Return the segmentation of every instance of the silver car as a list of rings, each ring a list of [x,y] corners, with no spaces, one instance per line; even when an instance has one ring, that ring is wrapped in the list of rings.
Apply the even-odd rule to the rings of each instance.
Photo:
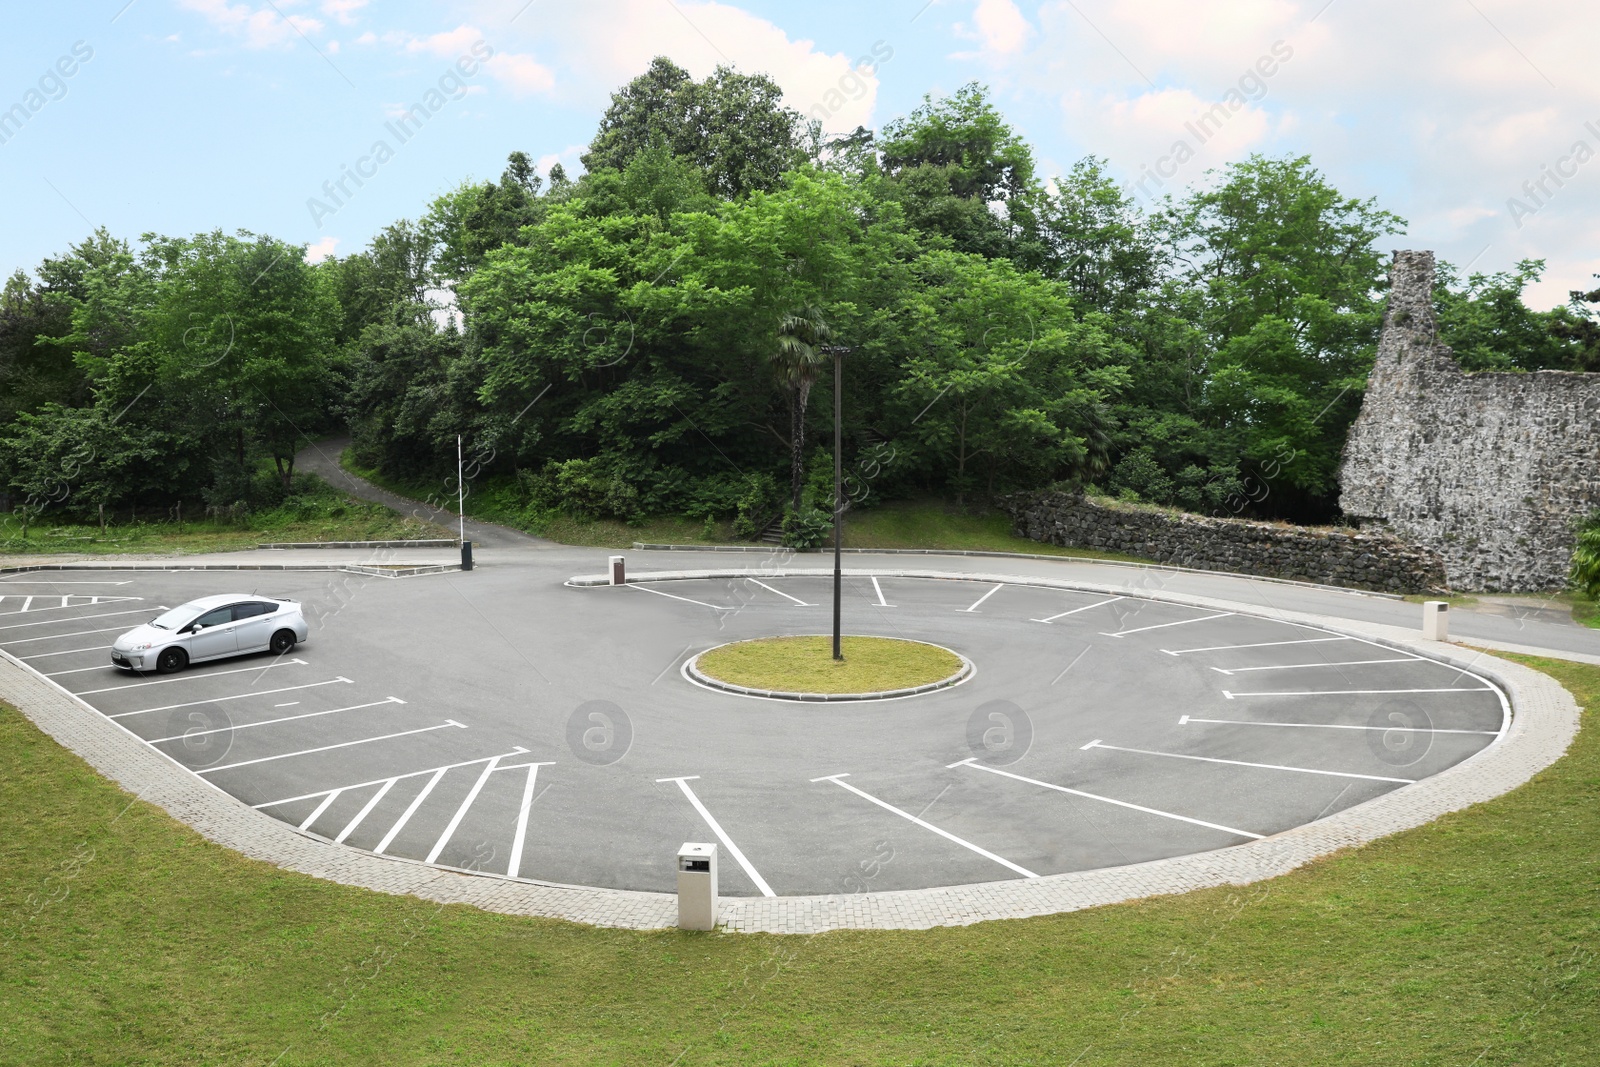
[[[171,610],[115,639],[110,657],[114,666],[137,671],[148,670],[169,673],[183,669],[188,664],[263,651],[283,655],[308,638],[308,630],[299,602],[256,595],[222,594],[197,599]]]

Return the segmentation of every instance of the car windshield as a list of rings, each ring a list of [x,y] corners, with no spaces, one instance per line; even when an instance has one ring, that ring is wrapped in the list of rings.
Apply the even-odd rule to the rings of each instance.
[[[199,613],[200,609],[192,604],[178,607],[167,611],[150,622],[151,626],[165,630],[174,630],[185,624],[192,619]]]

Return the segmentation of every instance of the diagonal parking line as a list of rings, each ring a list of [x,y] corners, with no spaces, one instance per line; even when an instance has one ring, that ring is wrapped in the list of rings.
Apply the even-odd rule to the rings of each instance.
[[[342,844],[349,837],[372,810],[376,807],[399,780],[397,776],[384,781],[382,786],[333,840],[335,844]]]
[[[110,648],[112,646],[93,646],[84,648],[58,651],[21,657],[17,658],[24,660],[30,660],[91,651],[102,651]]]
[[[840,780],[847,773],[812,779],[813,782],[829,781],[915,824],[1016,872],[1027,878],[1038,878],[1039,875],[1010,861],[927,822]]]
[[[490,759],[427,856],[424,862],[432,865],[445,848],[488,780],[498,766],[501,757],[497,756]]]
[[[1023,776],[976,763],[976,756],[950,765],[947,769],[966,766],[1041,787],[1158,816],[1225,832],[1234,835],[1257,840],[1263,839],[1263,835],[1143,806],[1098,795]]]
[[[1233,616],[1235,612],[1222,612],[1196,618],[1177,621],[1115,632],[1102,632],[1102,636],[1118,638],[1138,633],[1208,621]]]
[[[1321,638],[1288,640],[1224,646],[1212,646],[1200,648],[1173,650],[1161,649],[1163,653],[1173,656],[1202,652],[1273,647],[1317,643],[1352,641],[1358,639],[1346,636],[1334,636]]]
[[[379,855],[383,854],[393,841],[405,827],[413,816],[452,766],[447,765],[436,769],[429,780],[403,813],[397,822],[393,824],[373,851]],[[488,757],[493,760],[498,757]],[[472,763],[485,761],[479,760]]]
[[[259,758],[221,766],[200,769],[193,772],[199,775],[212,774],[227,770],[290,758],[350,747],[358,745],[450,728],[468,729],[465,725],[453,720],[448,720],[443,724],[385,735]]]
[[[1495,692],[1493,687],[1482,686],[1466,688],[1430,688],[1367,690],[1248,692],[1235,692],[1224,690],[1223,695],[1230,700],[1245,697],[1290,697],[1412,694],[1445,693]]]
[[[316,807],[298,827],[302,831],[307,830],[338,798],[344,790],[334,790]]]
[[[1423,662],[1422,657],[1406,656],[1397,658],[1377,659],[1362,661],[1323,662],[1297,664],[1242,667],[1227,669],[1212,666],[1211,670],[1229,676],[1240,673],[1292,669],[1306,669],[1322,667],[1336,667],[1413,662]]]
[[[752,577],[747,577],[747,580],[767,590],[785,598],[800,606],[815,606],[771,586]]]
[[[1116,596],[1076,608],[1042,619],[1030,620],[1041,623],[1051,623],[1057,619],[1107,605],[1126,599],[1124,596]]]
[[[551,762],[535,762],[527,765],[527,774],[521,799],[519,814],[514,833],[512,849],[508,862],[507,877],[519,878],[531,806],[536,797],[534,792],[538,769],[543,766],[553,766]]]
[[[334,679],[319,682],[212,698],[107,715],[109,719],[115,720],[131,716],[219,702],[263,696],[301,690],[339,683],[353,684],[351,679],[341,676]]]
[[[775,893],[703,804],[688,785],[688,781],[700,777],[696,775],[676,778],[658,779],[658,783],[671,781],[675,782],[688,800],[735,860],[751,879],[765,897],[776,897]]]
[[[202,673],[187,673],[179,676],[79,692],[72,694],[80,697],[109,692],[118,692],[129,689],[159,684],[167,684],[180,681],[199,680],[220,676],[253,671],[265,671],[281,665],[293,664],[298,665],[307,665],[307,661],[296,658],[287,661],[279,660],[263,665]]]
[[[1082,750],[1103,749],[1161,757],[1182,759],[1212,763],[1317,775],[1405,784],[1413,784],[1417,780],[1280,765],[1273,765],[1210,757],[1137,749],[1103,744],[1099,739],[1081,747]]]
[[[393,704],[402,704],[406,702],[394,696],[382,701],[291,716],[257,722],[200,731],[189,731],[182,734],[164,738],[146,739],[148,744],[156,744],[218,733],[230,733],[235,731],[284,723],[339,713],[352,710],[359,710]]]
[[[4,643],[8,648],[16,644],[64,639],[69,637],[84,636],[103,633],[124,631],[126,627],[121,625],[85,631],[77,631],[61,634],[54,634],[30,638],[14,639],[5,639]]]
[[[165,608],[157,606],[140,609],[133,609],[115,612],[61,618],[36,620],[32,622],[11,624],[4,626],[0,626],[0,630],[5,630],[46,625],[50,625],[61,622],[77,622],[92,619],[134,614],[139,614],[165,610]],[[73,636],[69,635],[53,635],[58,637],[63,636]]]
[[[987,592],[969,607],[962,610],[965,612],[975,612],[977,608],[998,591],[1004,587],[1004,582],[996,585]]]
[[[1217,720],[1183,715],[1179,721],[1179,725],[1187,725],[1192,723],[1291,728],[1338,729],[1344,730],[1388,732],[1394,731],[1445,734],[1457,734],[1498,736],[1499,731],[1472,730],[1406,726],[1376,726],[1318,723],[1294,723],[1232,720]]]
[[[460,767],[475,765],[496,757],[482,757],[475,759],[438,767],[432,767],[417,771],[394,776],[398,780],[443,772]],[[256,810],[288,804],[323,796],[330,790],[318,790],[313,792],[253,805]],[[336,788],[347,791],[380,784],[389,779],[380,778]],[[520,747],[517,751],[501,754],[499,758],[505,758],[523,751]]]
[[[735,610],[729,607],[714,605],[654,589],[642,584],[630,584],[626,587],[670,598],[720,611]]]

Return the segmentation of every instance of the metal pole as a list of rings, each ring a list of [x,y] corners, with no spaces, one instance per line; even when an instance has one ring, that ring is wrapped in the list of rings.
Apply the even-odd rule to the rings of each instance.
[[[842,577],[841,562],[843,500],[842,477],[842,349],[834,349],[834,450],[835,469],[834,530],[833,633],[833,660],[838,661],[843,659],[841,645],[841,599]]]
[[[459,530],[459,541],[463,544],[465,543],[464,530],[464,493],[462,447],[462,436],[458,434],[458,508]]]

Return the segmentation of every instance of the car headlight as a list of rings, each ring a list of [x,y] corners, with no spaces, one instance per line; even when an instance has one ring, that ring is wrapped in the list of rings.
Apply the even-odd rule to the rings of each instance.
[[[130,646],[129,651],[144,651],[153,647],[153,643],[146,642],[148,643],[137,644]]]

